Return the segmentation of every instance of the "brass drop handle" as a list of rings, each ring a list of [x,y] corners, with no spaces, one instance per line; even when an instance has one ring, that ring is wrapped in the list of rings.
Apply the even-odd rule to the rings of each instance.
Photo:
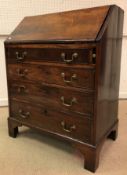
[[[74,79],[75,81],[77,79],[77,75],[75,74],[72,75],[69,81],[68,79],[67,81],[65,73],[63,71],[61,74],[61,78],[62,77],[64,82],[67,83],[72,83]]]
[[[17,52],[15,53],[16,55],[16,59],[19,61],[24,59],[27,54],[27,52],[25,51],[21,53]]]
[[[74,104],[72,103],[77,103],[77,100],[74,96],[72,99],[70,102],[71,103],[66,103],[65,100],[64,96],[62,96],[61,99],[63,105],[67,107],[70,107]]]
[[[73,62],[74,59],[78,58],[78,53],[73,53],[71,59],[66,59],[66,54],[65,53],[61,53],[61,57],[65,63],[69,63]]]
[[[30,112],[23,112],[23,110],[21,109],[19,109],[19,114],[21,118],[25,119],[29,117],[30,116]]]
[[[20,86],[19,86],[17,91],[19,92],[17,93],[22,93],[23,92],[28,93],[28,92],[27,88],[23,85],[22,85]]]
[[[28,72],[28,69],[17,69],[18,76],[23,77],[25,77]]]
[[[61,125],[63,130],[69,133],[76,129],[76,126],[75,125],[67,126],[65,122],[63,121],[62,120]]]

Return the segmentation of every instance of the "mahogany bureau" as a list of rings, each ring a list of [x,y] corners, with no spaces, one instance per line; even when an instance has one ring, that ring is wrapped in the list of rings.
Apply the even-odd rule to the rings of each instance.
[[[8,128],[10,137],[16,137],[18,132],[18,127],[23,125],[37,129],[43,132],[70,142],[75,147],[79,149],[84,154],[85,162],[84,167],[94,173],[99,163],[99,154],[104,141],[108,137],[114,140],[116,139],[118,127],[118,98],[119,90],[120,68],[121,47],[123,24],[123,11],[118,7],[113,5],[111,6],[105,6],[64,12],[37,16],[29,17],[25,17],[19,25],[5,41],[5,50],[6,56],[7,74],[9,101],[9,109]]]

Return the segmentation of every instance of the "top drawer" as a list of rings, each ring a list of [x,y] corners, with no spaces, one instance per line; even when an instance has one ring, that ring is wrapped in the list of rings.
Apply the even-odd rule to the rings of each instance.
[[[9,47],[11,48],[7,48],[7,53],[6,55],[9,63],[21,62],[34,61],[43,61],[64,63],[69,64],[73,63],[86,64],[92,64],[93,52],[93,50],[92,49],[88,49],[82,48],[73,49],[67,48],[69,49],[61,48],[40,48],[20,47]]]

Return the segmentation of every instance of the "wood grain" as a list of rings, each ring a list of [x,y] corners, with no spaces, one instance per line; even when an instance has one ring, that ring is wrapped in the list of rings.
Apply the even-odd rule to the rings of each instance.
[[[95,70],[93,66],[86,68],[88,67],[79,66],[63,65],[63,66],[55,64],[35,64],[37,63],[31,64],[27,64],[21,63],[23,64],[8,64],[9,79],[14,80],[23,80],[33,82],[37,82],[41,83],[42,82],[50,84],[55,84],[64,86],[69,87],[77,87],[86,89],[90,90],[94,90],[94,74]],[[24,74],[26,75],[22,76],[23,72]],[[27,70],[27,72],[25,73],[24,72]]]
[[[61,13],[25,18],[12,34],[10,40],[5,40],[5,48],[7,71],[8,88],[9,96],[9,108],[8,129],[10,137],[16,137],[18,132],[18,126],[25,125],[43,132],[71,142],[73,146],[79,149],[85,158],[85,162],[84,167],[94,173],[99,164],[99,156],[103,143],[107,137],[113,140],[117,139],[118,127],[118,100],[119,88],[120,68],[121,48],[123,24],[123,11],[118,7],[114,5],[83,10],[85,9]],[[71,59],[73,60],[68,64],[64,62]],[[77,56],[72,57],[73,53]],[[77,80],[73,78],[76,76]]]
[[[8,42],[15,42],[19,41],[20,42],[35,41],[47,42],[68,41],[94,41],[96,38],[98,33],[101,28],[102,24],[103,24],[110,6],[104,6],[102,7],[98,7],[84,10],[84,9],[58,13],[54,14],[44,15],[29,17],[24,18],[24,19],[19,25],[16,29],[11,35],[11,40],[8,40]],[[93,29],[90,31],[91,27]]]
[[[69,115],[51,110],[49,108],[43,107],[36,107],[36,105],[31,105],[27,103],[23,103],[15,101],[13,101],[11,108],[11,116],[14,118],[18,119],[21,123],[26,124],[28,123],[34,126],[37,126],[43,129],[43,130],[47,130],[49,132],[53,132],[70,137],[81,140],[81,141],[90,142],[91,124],[91,120],[90,120],[87,118],[81,118],[80,116],[78,117],[75,115]],[[61,124],[64,120],[65,124],[65,130]],[[70,127],[72,126],[75,125],[75,129],[72,129],[71,131]],[[26,115],[26,118],[23,118],[22,116],[23,114]],[[20,110],[22,110],[22,115],[20,114]],[[29,112],[29,116],[25,114]],[[69,131],[65,131],[69,130],[70,128],[70,133]]]
[[[57,108],[62,111],[68,111],[84,114],[91,116],[93,113],[93,93],[82,91],[82,92],[76,89],[60,87],[55,85],[50,85],[29,83],[23,82],[18,81],[18,82],[11,81],[9,84],[9,89],[11,96],[10,98],[13,99],[17,99],[23,101],[27,101],[40,104],[43,104],[51,108],[57,109]],[[76,101],[71,104],[71,102],[75,97]],[[61,97],[64,97],[64,103],[61,99]],[[68,106],[65,105],[68,104]]]

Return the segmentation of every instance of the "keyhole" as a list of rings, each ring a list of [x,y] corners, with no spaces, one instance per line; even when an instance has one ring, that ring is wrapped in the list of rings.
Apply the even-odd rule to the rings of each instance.
[[[46,109],[44,111],[45,116],[46,114],[47,116],[47,112],[48,113]]]

